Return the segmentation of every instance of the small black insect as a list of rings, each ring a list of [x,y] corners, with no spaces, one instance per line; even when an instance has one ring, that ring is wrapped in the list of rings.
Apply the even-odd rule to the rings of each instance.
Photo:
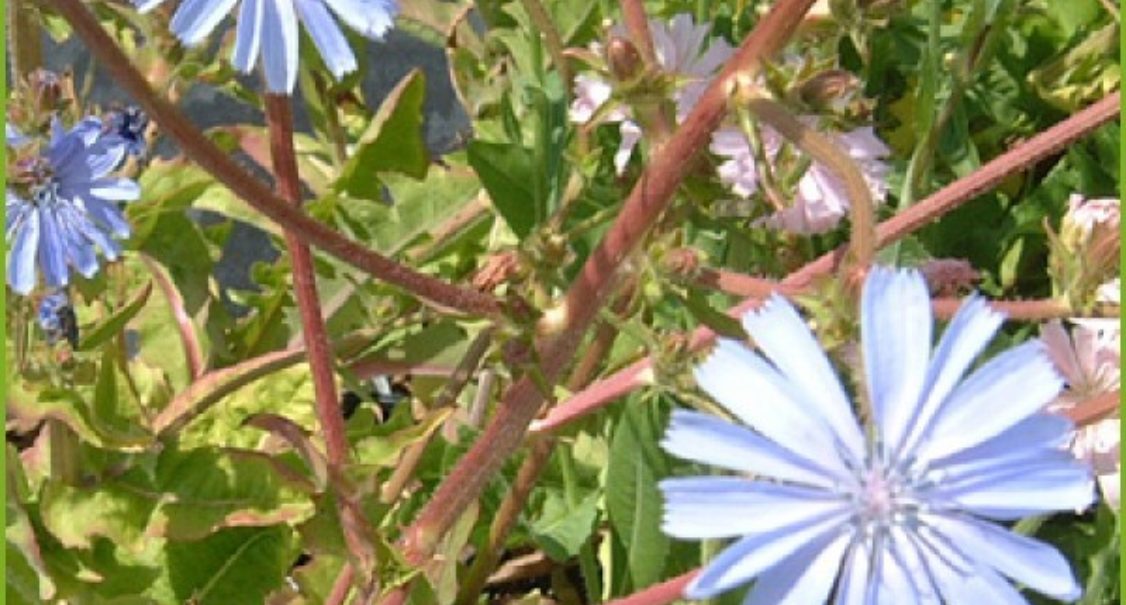
[[[78,346],[79,332],[75,313],[67,295],[63,290],[43,296],[38,308],[38,322],[45,335],[48,344],[53,345],[59,340],[64,338],[74,349]]]
[[[369,396],[378,406],[381,420],[386,421],[391,415],[398,404],[409,398],[410,393],[406,386],[398,383],[392,383],[386,375],[378,375],[371,379]],[[346,391],[342,394],[341,401],[343,415],[347,420],[356,412],[365,399],[361,394],[351,391]]]

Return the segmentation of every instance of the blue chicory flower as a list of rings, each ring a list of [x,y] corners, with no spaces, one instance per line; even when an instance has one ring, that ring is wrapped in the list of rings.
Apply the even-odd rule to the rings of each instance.
[[[357,69],[356,59],[343,33],[325,5],[349,26],[368,38],[379,40],[391,26],[399,9],[396,0],[242,0],[231,62],[241,72],[250,73],[261,54],[269,93],[290,94],[296,84],[298,52],[298,19],[303,23],[329,69],[337,79]],[[171,31],[186,45],[195,45],[203,41],[233,8],[238,0],[183,0],[170,22]],[[160,4],[165,0],[133,0],[142,13]]]
[[[120,138],[127,154],[139,158],[145,156],[146,148],[145,132],[149,123],[148,117],[138,106],[130,106],[111,112],[105,118],[107,135]]]
[[[777,296],[742,320],[759,351],[725,339],[695,373],[700,386],[745,426],[699,412],[675,411],[662,446],[677,457],[734,471],[745,476],[669,478],[659,484],[665,499],[664,532],[679,539],[736,539],[685,588],[688,598],[707,598],[754,580],[744,604],[788,604],[1027,603],[1003,576],[1054,598],[1073,600],[1081,593],[1067,562],[1054,548],[991,523],[1057,511],[1072,511],[1090,505],[1094,493],[1090,470],[1070,457],[1065,448],[1072,426],[1069,420],[1042,411],[1063,386],[1040,342],[1033,340],[998,355],[963,377],[1004,320],[977,295],[966,300],[932,351],[932,316],[927,287],[918,272],[875,268],[866,281],[861,301],[862,397],[872,410],[867,432],[858,424],[845,392],[824,353],[791,305]]]
[[[15,163],[15,174],[10,174],[6,197],[5,233],[10,247],[8,262],[8,282],[14,292],[26,296],[36,285],[37,265],[49,287],[56,288],[68,285],[70,268],[88,278],[98,271],[96,248],[109,260],[115,260],[121,250],[111,236],[129,237],[130,229],[116,202],[136,200],[140,194],[139,186],[131,179],[106,176],[119,165],[125,150],[119,139],[103,136],[101,120],[88,116],[67,133],[57,119],[53,121],[50,141],[44,153],[25,157]],[[15,130],[9,129],[8,140],[12,142]]]

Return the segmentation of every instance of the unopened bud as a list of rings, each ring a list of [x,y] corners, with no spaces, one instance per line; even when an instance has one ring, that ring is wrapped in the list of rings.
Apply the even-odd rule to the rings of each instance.
[[[617,81],[622,82],[632,81],[642,73],[643,63],[637,48],[627,39],[619,36],[612,36],[607,44],[605,52],[607,64],[610,72]]]
[[[54,72],[39,68],[33,71],[27,76],[30,91],[38,110],[42,112],[51,112],[58,108],[63,97],[63,87],[61,78]]]
[[[846,105],[858,96],[861,86],[861,82],[855,75],[845,70],[833,69],[821,72],[804,81],[799,87],[798,92],[802,101],[817,109],[831,108]]]

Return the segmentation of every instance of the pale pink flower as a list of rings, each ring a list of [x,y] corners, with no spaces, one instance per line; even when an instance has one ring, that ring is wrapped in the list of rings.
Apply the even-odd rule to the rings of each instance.
[[[1048,408],[1050,412],[1066,410],[1090,398],[1117,390],[1120,384],[1120,332],[1117,320],[1078,320],[1069,334],[1058,320],[1047,323],[1041,330],[1041,340],[1045,343],[1048,354],[1067,383],[1067,387]],[[1120,419],[1113,416],[1078,429],[1071,444],[1072,454],[1092,465],[1102,492],[1109,505],[1116,510],[1119,506],[1120,448]]]
[[[689,14],[678,14],[667,24],[657,20],[649,20],[649,26],[657,62],[665,73],[674,78],[675,84],[674,100],[677,112],[677,121],[682,120],[697,102],[716,71],[733,52],[733,48],[722,39],[711,39],[710,24],[695,24]],[[590,74],[580,74],[575,78],[574,99],[569,111],[569,120],[579,123],[589,122],[612,97],[613,87],[606,79]],[[614,159],[615,168],[621,175],[642,133],[639,125],[634,122],[628,107],[621,105],[609,109],[600,116],[603,122],[620,122],[622,140]],[[625,28],[619,25],[611,28],[611,35],[628,38]],[[602,45],[594,44],[590,47],[597,55],[602,53]]]
[[[1117,230],[1120,218],[1120,201],[1116,198],[1103,198],[1085,199],[1083,195],[1074,192],[1068,199],[1068,209],[1066,219],[1079,228],[1083,236],[1089,236],[1096,227],[1104,225]]]
[[[834,173],[822,164],[814,162],[800,178],[790,205],[765,218],[762,223],[768,226],[794,233],[810,234],[826,232],[836,227],[849,210],[849,204],[843,183]],[[858,165],[876,204],[882,203],[886,197],[888,187],[886,178],[890,168],[883,160],[891,151],[875,134],[871,127],[862,127],[848,132],[832,135],[833,139]],[[716,171],[721,180],[729,185],[735,194],[745,198],[758,191],[753,154],[741,130],[729,128],[718,131],[713,137],[711,149],[716,155],[726,158]],[[763,134],[766,156],[774,160],[780,147],[780,137],[770,129],[763,127]],[[813,125],[815,118],[806,116],[803,121]]]

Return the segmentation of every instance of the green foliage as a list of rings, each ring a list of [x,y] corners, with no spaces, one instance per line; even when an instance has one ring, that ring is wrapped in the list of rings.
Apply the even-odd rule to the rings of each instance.
[[[623,395],[559,433],[501,547],[502,570],[476,602],[585,604],[625,596],[700,567],[722,544],[676,541],[662,533],[661,479],[702,470],[674,460],[659,446],[671,406],[712,407],[691,382],[698,355],[684,336],[701,327],[735,340],[746,338],[738,321],[724,312],[741,299],[702,279],[702,267],[777,280],[849,241],[848,222],[813,237],[769,228],[760,220],[792,201],[801,173],[786,166],[756,175],[780,193],[739,199],[716,177],[724,158],[706,150],[684,160],[689,175],[635,251],[597,259],[599,271],[618,266],[609,303],[569,354],[564,381],[589,372],[582,384],[542,384],[541,358],[521,347],[551,337],[557,304],[608,232],[660,144],[657,118],[683,119],[663,94],[687,77],[653,67],[625,83],[612,74],[606,51],[611,34],[622,37],[620,4],[606,0],[414,0],[401,2],[398,32],[444,50],[455,100],[472,124],[437,158],[424,137],[436,83],[418,67],[407,72],[384,98],[367,99],[363,85],[395,42],[371,46],[354,31],[345,33],[360,62],[358,72],[334,79],[306,33],[302,42],[295,148],[307,216],[356,243],[427,276],[498,296],[506,312],[499,321],[449,311],[314,249],[315,277],[342,403],[361,401],[345,423],[350,460],[338,469],[328,460],[283,231],[178,150],[126,164],[120,171],[139,182],[142,198],[123,206],[132,230],[121,259],[66,287],[77,316],[78,343],[48,342],[35,314],[46,289],[8,300],[7,601],[11,603],[273,605],[326,602],[345,565],[366,565],[354,583],[405,588],[410,603],[454,603],[537,438],[528,439],[435,545],[434,558],[416,570],[404,560],[403,533],[489,422],[501,415],[512,385],[526,375],[559,400],[645,357],[653,362],[646,389]],[[1121,87],[1118,17],[1100,0],[923,0],[912,2],[828,2],[830,13],[806,22],[795,40],[764,67],[761,91],[836,133],[870,125],[891,150],[879,220],[893,218],[1012,147]],[[1007,300],[1075,297],[1047,268],[1069,195],[1115,196],[1119,188],[1120,126],[1112,122],[877,251],[878,263],[921,268],[936,259],[965,259],[981,276],[973,288]],[[188,49],[169,34],[168,11],[139,12],[127,2],[87,3],[161,95],[191,100],[196,82],[255,109],[263,103],[257,78],[235,78],[231,35]],[[1104,506],[1016,526],[1060,548],[1086,588],[1081,605],[1119,603],[1120,518]],[[853,291],[827,277],[797,296],[838,367],[848,367],[856,333]],[[741,42],[773,2],[644,1],[647,14],[661,21],[686,12],[711,25],[711,41]],[[271,172],[271,132],[259,123],[212,127],[203,135],[244,165]],[[580,91],[561,74],[538,5],[557,30],[570,74],[603,80],[609,101],[589,124],[574,123],[570,112]],[[248,228],[266,233],[274,247],[237,276],[238,234]],[[645,130],[623,171],[616,168],[624,115]],[[35,6],[28,15],[55,41],[74,37],[63,18]],[[1035,322],[1012,323],[984,355],[1037,336]],[[827,74],[855,80],[814,103],[806,86]],[[65,110],[98,113],[82,91]],[[483,329],[491,336],[476,358],[466,359]],[[18,117],[24,97],[12,95],[8,114]],[[736,590],[713,601],[717,605],[742,602]],[[699,262],[670,267],[680,251]]]

